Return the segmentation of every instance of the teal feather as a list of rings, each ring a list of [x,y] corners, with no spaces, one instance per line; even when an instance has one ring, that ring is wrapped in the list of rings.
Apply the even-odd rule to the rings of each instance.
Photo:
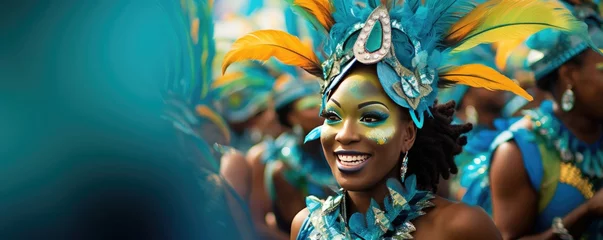
[[[304,140],[304,143],[308,143],[307,142],[316,140],[320,138],[321,134],[322,126],[319,126],[317,127],[310,131],[311,132],[307,134]]]
[[[301,17],[303,18],[310,23],[311,23],[312,27],[321,32],[327,32],[327,31],[318,20],[315,16],[310,13],[305,9],[295,4],[294,5],[294,0],[285,0],[289,5],[292,10]]]

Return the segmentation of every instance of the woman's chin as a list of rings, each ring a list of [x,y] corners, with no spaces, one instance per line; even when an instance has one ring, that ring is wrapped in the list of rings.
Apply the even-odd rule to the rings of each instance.
[[[341,187],[342,188],[348,191],[365,191],[372,188],[375,183],[376,182],[371,179],[366,179],[366,177],[362,176],[354,175],[356,176],[348,176],[344,175],[340,172],[336,175],[336,179],[338,183]]]

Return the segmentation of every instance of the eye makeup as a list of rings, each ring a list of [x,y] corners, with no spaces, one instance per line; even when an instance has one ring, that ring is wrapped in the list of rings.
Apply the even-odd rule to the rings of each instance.
[[[325,123],[326,123],[330,125],[335,124],[341,121],[341,114],[337,112],[334,108],[330,107],[328,107],[321,115],[324,119],[325,117]]]
[[[379,111],[369,111],[365,113],[361,117],[360,121],[367,126],[371,127],[375,127],[383,124],[389,118],[389,114]]]

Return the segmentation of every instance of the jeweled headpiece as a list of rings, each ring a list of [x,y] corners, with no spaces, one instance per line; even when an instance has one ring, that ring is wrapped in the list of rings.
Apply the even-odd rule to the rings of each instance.
[[[459,84],[496,90],[508,90],[531,100],[531,96],[511,80],[491,68],[478,64],[472,64],[442,68],[441,63],[442,56],[463,51],[483,43],[526,37],[538,31],[549,28],[584,33],[588,30],[586,25],[575,19],[571,13],[556,2],[548,1],[493,0],[477,5],[467,0],[408,0],[404,1],[387,0],[330,1],[324,0],[289,0],[297,12],[313,24],[324,37],[325,41],[324,47],[325,61],[321,62],[317,53],[293,36],[281,31],[267,30],[253,32],[237,40],[223,61],[223,71],[232,63],[243,60],[254,60],[265,61],[274,57],[286,64],[296,66],[324,79],[322,86],[323,106],[330,93],[351,67],[358,63],[376,65],[379,80],[387,95],[399,105],[408,109],[415,125],[421,129],[426,114],[436,98],[438,87]]]

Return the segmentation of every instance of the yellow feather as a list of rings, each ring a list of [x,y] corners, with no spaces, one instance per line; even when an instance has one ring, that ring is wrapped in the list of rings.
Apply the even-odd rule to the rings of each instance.
[[[226,123],[223,118],[222,118],[215,112],[208,107],[204,105],[200,105],[196,106],[196,111],[198,115],[209,120],[217,126],[220,130],[228,142],[230,141],[230,132],[228,127]]]
[[[261,30],[246,35],[240,38],[233,44],[232,49],[228,52],[224,58],[222,66],[223,74],[231,64],[236,62],[249,60],[266,61],[273,57],[285,64],[301,68],[316,76],[322,76],[322,71],[320,62],[311,47],[303,44],[300,39],[285,32],[277,30]]]
[[[318,22],[324,27],[327,32],[330,30],[334,23],[334,19],[332,17],[332,13],[333,11],[331,3],[327,0],[294,0],[293,5],[300,7],[315,17]]]
[[[497,43],[496,54],[495,59],[495,63],[498,69],[502,71],[506,70],[507,61],[511,55],[514,51],[516,49],[526,40],[524,39],[515,39],[517,40],[502,41]]]
[[[512,92],[532,102],[533,97],[513,81],[492,68],[479,64],[470,64],[451,68],[439,74],[441,80],[474,87],[479,87],[491,90],[503,90]]]
[[[552,0],[548,1],[544,0],[535,1],[523,0],[491,0],[479,6],[461,19],[459,22],[454,24],[445,38],[445,43],[453,48],[452,52],[456,52],[466,50],[483,43],[490,43],[506,40],[524,39],[533,34],[544,29],[551,28],[565,32],[569,32],[586,37],[588,33],[587,25],[578,20],[559,2]]]

